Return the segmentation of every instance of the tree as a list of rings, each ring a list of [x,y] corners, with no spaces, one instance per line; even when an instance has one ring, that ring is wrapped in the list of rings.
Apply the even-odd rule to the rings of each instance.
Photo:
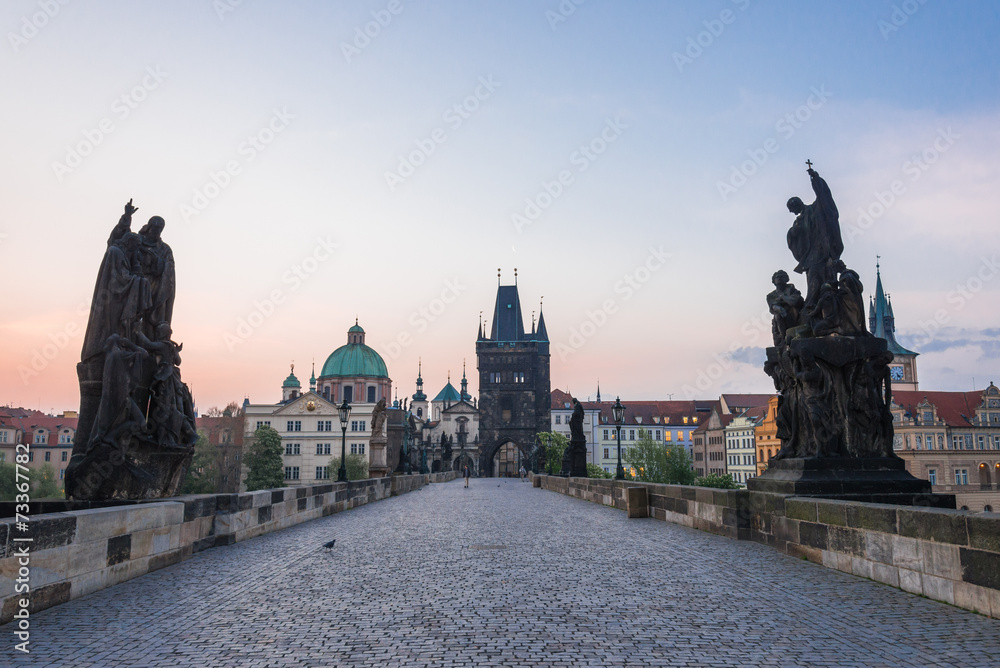
[[[568,440],[565,435],[555,432],[541,432],[537,434],[540,443],[544,445],[546,456],[546,472],[550,475],[557,475],[561,473],[563,456],[565,451],[568,446]]]
[[[63,491],[60,486],[54,469],[50,463],[46,463],[41,467],[36,469],[30,473],[33,487],[32,494],[32,499],[59,498],[63,497]]]
[[[598,478],[609,479],[613,477],[613,475],[597,465],[591,463],[587,463],[587,478]]]
[[[626,471],[632,474],[634,480],[654,483],[691,485],[695,478],[690,456],[683,446],[675,445],[665,445],[654,440],[648,430],[639,428],[639,441],[627,449],[623,458],[627,464]]]
[[[259,427],[254,433],[252,441],[245,455],[244,460],[248,470],[245,482],[248,491],[253,491],[276,488],[284,486],[283,449],[280,436],[277,431],[267,425]]]
[[[698,477],[693,483],[697,486],[724,489],[740,489],[740,485],[735,482],[730,474],[712,474],[702,477]]]
[[[218,465],[217,448],[209,442],[207,434],[203,431],[199,431],[199,437],[195,447],[194,455],[180,490],[181,494],[205,494],[217,492]]]
[[[348,454],[346,460],[347,480],[359,480],[368,478],[368,461],[365,455],[357,454]],[[340,468],[340,457],[335,457],[330,460],[329,469],[332,477],[336,477]]]
[[[14,501],[18,492],[16,486],[16,467],[13,463],[0,462],[0,501]]]

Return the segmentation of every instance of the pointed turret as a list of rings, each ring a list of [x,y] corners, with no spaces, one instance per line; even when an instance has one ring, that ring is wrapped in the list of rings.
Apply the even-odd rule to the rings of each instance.
[[[463,374],[461,382],[461,389],[460,396],[462,401],[471,401],[471,396],[468,392],[468,383],[466,375],[466,363],[463,358]]]
[[[599,403],[601,402],[601,397],[599,381],[598,379],[597,388],[596,400],[598,404]]]
[[[413,401],[417,402],[426,401],[426,395],[423,390],[422,367],[422,360],[418,358],[418,376],[416,380],[416,391],[412,396]]]
[[[544,318],[544,314],[540,312],[539,317],[537,330],[535,336],[535,340],[548,342],[547,330],[545,324]]]
[[[317,380],[315,374],[315,364],[313,360],[312,367],[312,371],[311,376],[309,380],[309,388],[312,393],[316,391]]]

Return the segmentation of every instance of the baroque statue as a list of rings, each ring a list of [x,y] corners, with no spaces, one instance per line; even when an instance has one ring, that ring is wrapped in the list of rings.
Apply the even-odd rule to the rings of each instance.
[[[191,393],[180,378],[181,345],[173,342],[171,324],[175,290],[174,260],[171,249],[160,237],[165,220],[155,215],[136,233],[131,231],[131,217],[137,210],[130,199],[111,233],[96,281],[78,372],[81,391],[79,419],[72,456],[66,471],[66,495],[74,500],[98,500],[156,498],[175,495],[190,462],[197,436]]]

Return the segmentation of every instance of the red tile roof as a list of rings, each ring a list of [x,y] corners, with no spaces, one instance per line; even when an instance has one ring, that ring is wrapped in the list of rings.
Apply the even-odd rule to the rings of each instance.
[[[904,409],[909,417],[920,417],[920,411],[916,405],[923,403],[925,398],[935,407],[938,419],[943,420],[948,426],[957,427],[967,427],[972,426],[971,418],[975,416],[976,409],[981,405],[983,397],[983,390],[977,391],[959,392],[893,391],[893,403]]]

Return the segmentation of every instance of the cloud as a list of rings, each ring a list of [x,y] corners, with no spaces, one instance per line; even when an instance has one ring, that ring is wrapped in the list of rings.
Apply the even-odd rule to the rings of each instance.
[[[741,347],[730,353],[730,358],[735,362],[752,365],[756,367],[762,367],[766,359],[765,349],[761,347]]]

